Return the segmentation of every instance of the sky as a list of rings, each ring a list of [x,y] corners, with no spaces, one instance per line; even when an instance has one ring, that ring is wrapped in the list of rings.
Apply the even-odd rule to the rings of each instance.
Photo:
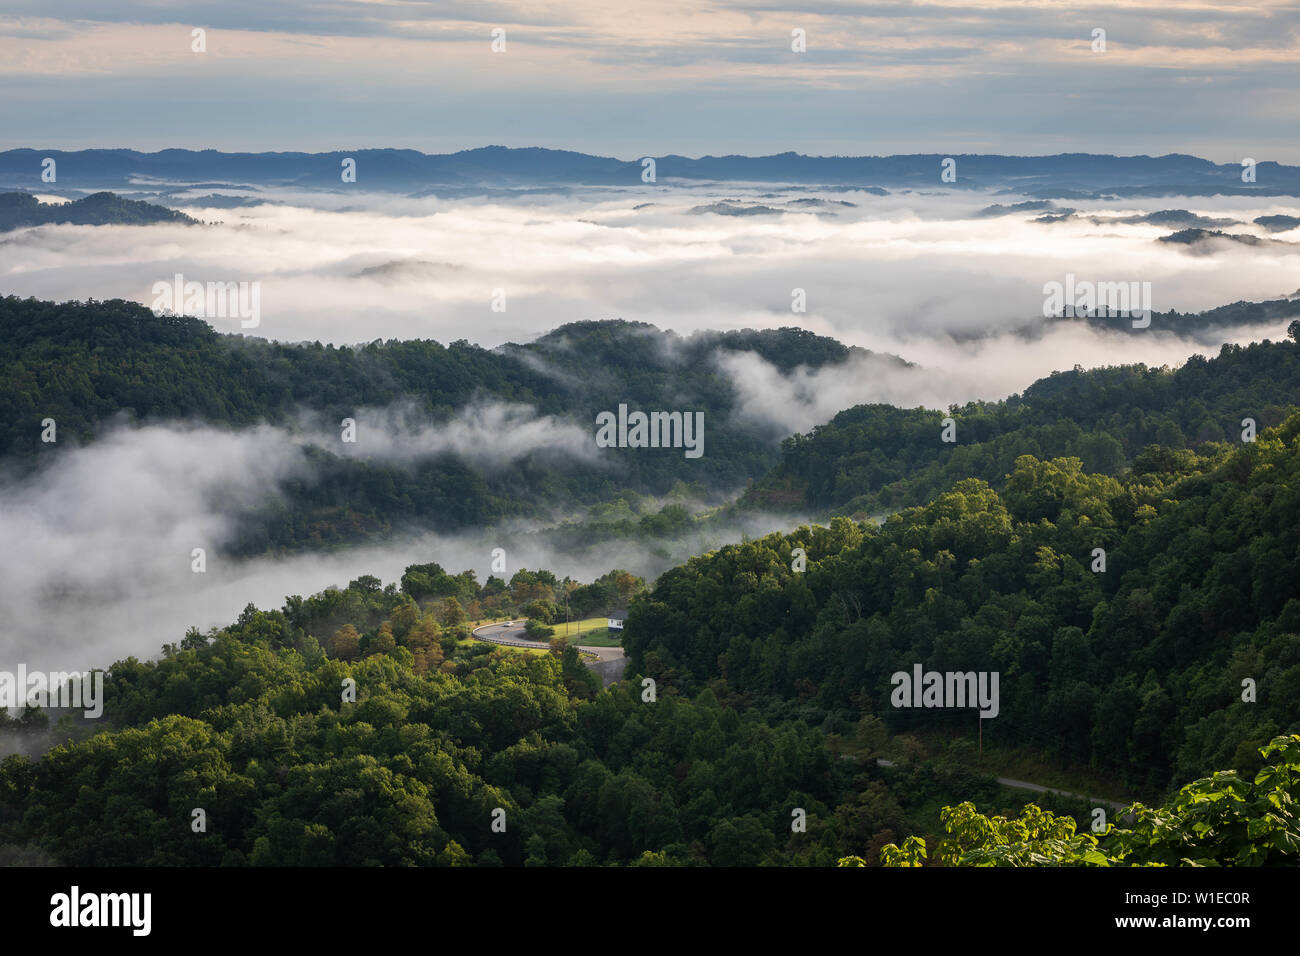
[[[1180,151],[1227,163],[1247,156],[1300,164],[1300,4],[1270,0],[1254,2],[1062,3],[1055,0],[888,3],[830,0],[807,12],[775,0],[612,4],[599,0],[502,3],[410,0],[114,0],[0,0],[0,148],[175,147],[233,150],[319,150],[392,146],[442,153],[491,144],[566,148],[632,160],[643,155],[800,152],[817,155],[873,155],[906,152],[1043,154],[1080,151],[1157,155]],[[793,30],[803,30],[807,50],[793,52]],[[493,30],[504,30],[505,50],[493,53]],[[204,30],[204,52],[193,52],[195,28]],[[1093,50],[1095,30],[1105,30],[1105,51]]]

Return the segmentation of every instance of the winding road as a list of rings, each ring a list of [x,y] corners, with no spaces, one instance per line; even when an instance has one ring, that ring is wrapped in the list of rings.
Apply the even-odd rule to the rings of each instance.
[[[539,641],[528,638],[522,623],[508,622],[483,625],[472,630],[472,636],[477,640],[501,645],[546,650],[550,647],[549,641]],[[586,665],[601,677],[603,686],[607,687],[621,679],[626,663],[622,647],[607,647],[585,646],[578,642],[576,647],[585,654],[595,655],[595,660],[584,658]]]
[[[549,641],[538,641],[527,638],[524,625],[510,621],[479,626],[471,632],[475,639],[494,644],[546,650],[550,647]],[[607,687],[621,678],[625,667],[625,656],[621,647],[599,647],[578,645],[579,650],[595,656],[596,660],[585,660],[587,666],[601,676],[603,686]],[[1006,787],[1044,793],[1048,792],[1107,805],[1116,810],[1124,808],[1127,804],[1109,800],[1094,798],[1030,782],[1001,777],[996,777],[997,782]],[[892,761],[877,757],[876,763],[886,768],[894,765]],[[845,759],[855,759],[846,754]]]
[[[1092,797],[1034,783],[996,776],[997,783],[1010,788],[1042,793],[1052,793],[1071,798],[1107,805],[1118,811],[1130,804]],[[880,767],[893,767],[895,762],[882,758],[877,758],[876,762]],[[1123,818],[1127,821],[1133,819],[1131,815]]]

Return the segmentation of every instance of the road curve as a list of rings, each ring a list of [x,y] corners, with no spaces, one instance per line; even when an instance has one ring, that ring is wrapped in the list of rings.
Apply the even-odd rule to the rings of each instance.
[[[1002,777],[995,777],[998,783],[1009,788],[1026,790],[1043,793],[1053,793],[1063,796],[1107,805],[1117,810],[1122,809],[1130,804],[1120,802],[1096,798],[1038,784]],[[894,763],[883,758],[877,758],[877,765],[890,768]]]
[[[549,641],[540,641],[529,639],[522,624],[516,625],[511,622],[501,622],[482,626],[472,629],[471,636],[478,640],[501,645],[546,650],[550,647]],[[606,647],[584,646],[580,643],[575,646],[586,654],[594,655],[596,660],[584,660],[587,666],[601,676],[603,686],[607,687],[622,677],[625,657],[622,647]]]

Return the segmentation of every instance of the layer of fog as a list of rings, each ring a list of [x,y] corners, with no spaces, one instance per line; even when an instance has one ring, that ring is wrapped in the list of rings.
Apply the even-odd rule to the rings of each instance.
[[[0,280],[6,292],[56,299],[125,297],[151,305],[153,284],[180,274],[197,281],[261,281],[261,324],[245,331],[236,319],[210,318],[218,329],[279,339],[351,342],[428,336],[445,342],[466,338],[487,346],[528,339],[568,321],[622,317],[677,330],[797,325],[856,344],[905,354],[917,340],[1014,328],[1042,313],[1044,284],[1073,273],[1081,279],[1151,281],[1155,310],[1198,311],[1232,301],[1276,297],[1295,291],[1298,247],[1226,248],[1207,258],[1155,239],[1173,230],[1139,223],[1033,223],[1039,212],[980,218],[974,214],[993,202],[1008,204],[1020,198],[970,191],[874,195],[851,191],[820,194],[856,203],[854,208],[755,216],[688,215],[702,201],[730,198],[770,203],[819,194],[736,189],[704,195],[700,190],[648,186],[639,190],[591,190],[579,196],[531,196],[506,200],[413,198],[367,194],[273,194],[287,204],[231,209],[180,207],[219,226],[82,227],[48,226],[6,234]],[[1249,197],[1071,202],[1081,213],[1122,216],[1173,208],[1243,220],[1233,231],[1296,241],[1300,230],[1270,234],[1248,222],[1261,215],[1298,212],[1295,205]],[[795,288],[806,291],[807,312],[791,312]]]
[[[1206,344],[1155,333],[1118,335],[1075,324],[1050,325],[1038,339],[1011,334],[1043,311],[1043,283],[1065,278],[1151,281],[1155,310],[1197,311],[1235,300],[1274,298],[1295,291],[1297,253],[1287,247],[1227,248],[1206,257],[1155,240],[1168,229],[1143,224],[1033,223],[1036,212],[986,218],[974,215],[987,204],[1019,198],[964,192],[878,196],[849,191],[824,194],[858,204],[829,214],[749,216],[688,215],[689,208],[715,198],[774,203],[815,193],[648,188],[504,201],[275,194],[284,205],[186,210],[220,226],[38,227],[0,236],[0,292],[54,299],[124,297],[151,304],[153,284],[181,273],[193,281],[261,281],[262,323],[250,332],[233,320],[211,319],[218,329],[290,340],[349,342],[398,337],[465,338],[487,345],[526,340],[568,321],[622,317],[689,334],[702,329],[797,326],[918,363],[912,370],[873,359],[784,376],[752,355],[716,359],[737,384],[745,416],[769,422],[778,433],[807,429],[860,401],[940,407],[974,398],[999,399],[1053,370],[1133,362],[1175,366]],[[410,562],[430,560],[487,576],[492,547],[506,547],[509,569],[539,565],[585,580],[616,566],[651,575],[674,562],[662,551],[618,542],[581,558],[514,529],[469,536],[435,535],[338,553],[232,563],[218,557],[239,515],[273,497],[281,482],[303,474],[302,437],[339,454],[410,456],[446,450],[490,465],[504,453],[586,447],[587,429],[509,406],[477,406],[442,428],[393,428],[394,411],[358,410],[358,445],[342,446],[336,422],[301,427],[292,440],[270,427],[233,434],[176,427],[126,430],[67,456],[38,480],[6,487],[0,530],[9,546],[0,557],[0,667],[19,658],[34,666],[76,668],[109,663],[125,654],[151,656],[186,630],[229,623],[248,602],[278,608],[286,594],[307,594],[369,572],[392,582]],[[1296,207],[1240,197],[1068,203],[1086,214],[1124,216],[1170,208],[1239,219],[1297,212]],[[209,547],[206,573],[191,572],[191,550]],[[1284,333],[1280,329],[1234,331],[1236,341]],[[790,311],[795,288],[806,292],[807,312]],[[505,311],[492,310],[497,289],[504,291]],[[1271,237],[1300,241],[1296,230]]]
[[[1097,330],[1075,322],[1048,324],[1040,338],[1030,342],[1011,334],[964,342],[943,338],[910,342],[908,367],[880,355],[854,355],[843,363],[814,368],[799,366],[787,374],[752,352],[720,352],[714,361],[734,382],[740,399],[740,416],[763,423],[782,433],[806,432],[856,404],[879,403],[905,408],[921,406],[939,410],[973,401],[998,401],[1021,391],[1044,375],[1044,359],[1055,356],[1060,369],[1143,363],[1151,367],[1179,367],[1190,354],[1216,355],[1219,347],[1207,348],[1178,336],[1152,331],[1133,333]],[[1275,341],[1284,337],[1280,326],[1212,330],[1207,336],[1217,343],[1244,344],[1270,337]]]
[[[277,496],[287,480],[311,478],[302,434],[267,425],[235,432],[211,427],[152,426],[118,428],[85,447],[60,449],[57,458],[32,476],[5,479],[0,493],[7,505],[0,513],[0,583],[0,670],[77,670],[108,665],[127,656],[156,657],[164,644],[178,642],[191,625],[203,630],[232,623],[247,604],[279,609],[288,594],[312,594],[369,573],[394,583],[408,564],[436,561],[453,573],[472,568],[483,582],[492,571],[493,549],[504,548],[507,577],[521,567],[543,567],[585,582],[615,567],[651,578],[684,558],[732,540],[790,526],[790,517],[746,516],[742,524],[646,545],[625,540],[595,541],[580,554],[521,524],[456,534],[434,532],[397,538],[378,546],[276,558],[232,560],[222,551],[240,531],[241,522]],[[204,571],[195,571],[195,548],[204,549]],[[456,425],[463,436],[472,428],[472,417]],[[535,422],[525,422],[517,433],[526,435]],[[496,441],[509,443],[511,433],[499,432]]]
[[[500,467],[527,456],[544,455],[596,466],[601,464],[589,430],[551,416],[539,416],[532,407],[524,404],[481,401],[464,406],[446,421],[433,423],[407,404],[386,408],[361,408],[351,417],[355,427],[340,424],[337,432],[330,432],[313,416],[304,414],[300,425],[311,429],[298,438],[342,456],[397,461],[408,461],[439,454],[451,454],[479,467]]]

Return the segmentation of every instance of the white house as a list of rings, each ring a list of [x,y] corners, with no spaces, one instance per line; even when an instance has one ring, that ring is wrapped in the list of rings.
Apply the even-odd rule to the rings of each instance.
[[[626,618],[626,612],[618,611],[612,613],[607,620],[607,626],[609,630],[623,630]]]

